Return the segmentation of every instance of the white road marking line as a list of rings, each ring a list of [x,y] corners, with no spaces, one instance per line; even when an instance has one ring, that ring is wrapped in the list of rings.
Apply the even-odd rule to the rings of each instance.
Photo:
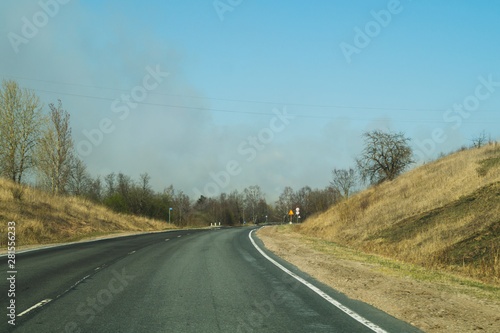
[[[78,281],[67,290],[68,291],[74,288],[85,280],[90,277],[90,275],[86,275],[86,276],[82,278],[82,279]]]
[[[30,249],[16,251],[16,254],[20,254],[30,252],[42,250],[59,247],[63,247],[78,244],[83,244],[103,241],[125,237],[132,237],[153,234],[158,232],[147,232],[138,234],[126,235],[97,239],[86,241],[80,241],[67,243],[63,244],[44,246],[34,248]],[[0,258],[8,256],[8,253],[2,253],[4,254],[0,254]],[[174,232],[177,230],[164,230],[166,231],[161,231],[164,232]]]
[[[176,237],[178,238],[183,237],[181,236],[183,235],[179,235],[179,236]]]
[[[131,251],[133,252],[128,253],[128,255],[134,254],[136,251]]]
[[[251,237],[253,230],[251,230],[249,234],[249,238],[256,249],[268,260],[283,271],[297,280],[303,284],[316,293],[324,299],[360,323],[364,325],[372,330],[377,333],[389,333],[358,314],[337,301],[321,290],[303,279],[280,264],[271,258],[261,249],[259,247]]]
[[[169,241],[171,239],[165,239],[165,241]]]
[[[17,315],[17,317],[20,317],[28,313],[36,308],[43,306],[43,305],[48,303],[49,302],[53,300],[51,299],[46,299],[36,304],[28,309]]]

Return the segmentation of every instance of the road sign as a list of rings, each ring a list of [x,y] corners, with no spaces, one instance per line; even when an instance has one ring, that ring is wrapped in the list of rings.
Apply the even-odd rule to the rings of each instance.
[[[293,211],[291,209],[290,212],[289,211],[288,215],[294,215]]]
[[[296,209],[297,214],[298,214],[300,210],[298,206]]]

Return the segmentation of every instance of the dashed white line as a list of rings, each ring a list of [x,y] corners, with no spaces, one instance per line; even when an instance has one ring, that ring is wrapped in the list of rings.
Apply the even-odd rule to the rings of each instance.
[[[82,278],[82,279],[78,281],[65,291],[63,294],[74,288],[85,280],[90,277],[90,275],[86,275],[86,276]],[[60,296],[59,294],[58,298]]]
[[[136,251],[131,251],[133,252],[129,252],[128,255],[134,254]]]
[[[39,307],[43,306],[43,305],[48,303],[49,302],[53,300],[51,299],[46,299],[36,304],[28,309],[17,315],[17,317],[21,317],[22,316]]]
[[[165,239],[165,241],[169,241],[171,239]]]
[[[321,290],[300,277],[283,266],[268,256],[255,242],[251,236],[254,230],[251,230],[249,234],[249,238],[256,249],[268,260],[283,271],[297,280],[306,286],[327,301],[360,323],[371,329],[373,331],[377,333],[388,333],[381,328],[350,309],[334,299],[327,294]]]
[[[102,265],[94,269],[94,271],[98,271],[102,269],[107,265],[105,264]],[[86,278],[85,276],[84,280]]]

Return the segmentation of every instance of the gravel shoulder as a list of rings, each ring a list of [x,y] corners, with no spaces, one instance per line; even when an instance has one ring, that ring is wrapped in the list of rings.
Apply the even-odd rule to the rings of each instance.
[[[345,248],[307,237],[286,226],[273,226],[259,229],[257,235],[269,250],[318,280],[350,297],[372,305],[399,319],[403,320],[427,332],[500,332],[500,288],[486,285],[440,273],[434,273],[411,265],[387,264],[388,260],[383,258],[374,260],[375,256],[367,255]]]

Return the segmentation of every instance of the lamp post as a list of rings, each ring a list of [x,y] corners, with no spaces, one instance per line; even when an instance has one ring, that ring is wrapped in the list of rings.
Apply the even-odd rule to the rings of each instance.
[[[173,208],[169,208],[169,229],[171,226],[170,217],[170,213],[172,209]]]

